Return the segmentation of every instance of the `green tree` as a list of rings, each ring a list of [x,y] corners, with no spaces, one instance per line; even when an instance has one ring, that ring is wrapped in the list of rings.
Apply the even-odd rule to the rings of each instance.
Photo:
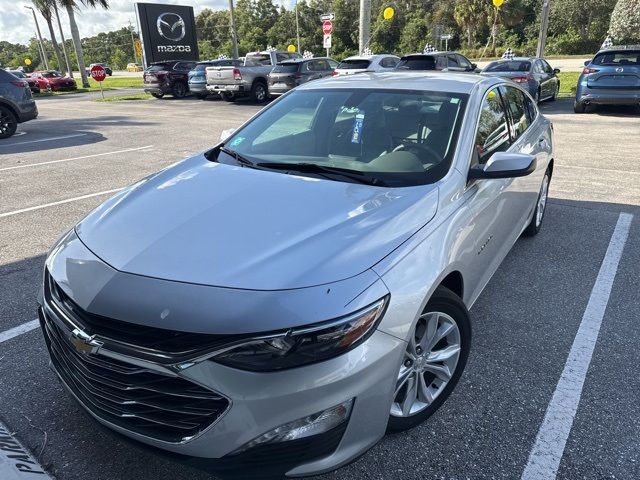
[[[57,61],[57,67],[64,72],[62,57],[53,26],[53,15],[52,11],[53,7],[53,0],[32,0],[34,7],[38,10],[45,20],[49,31],[51,42]],[[53,69],[53,64],[49,66]]]
[[[128,62],[132,61],[132,57],[131,57],[121,49],[117,48],[114,53],[111,57],[110,62],[112,69],[124,70]]]
[[[623,43],[640,41],[640,0],[618,0],[611,16],[609,31],[617,44]]]

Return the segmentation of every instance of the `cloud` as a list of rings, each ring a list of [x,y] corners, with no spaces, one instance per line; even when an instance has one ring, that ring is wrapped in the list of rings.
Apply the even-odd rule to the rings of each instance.
[[[134,8],[134,2],[130,0],[109,0],[109,10],[100,8],[92,9],[80,4],[80,9],[75,13],[81,37],[90,37],[102,32],[116,30],[128,25],[130,21],[135,26],[136,18]],[[32,13],[22,5],[32,5],[28,0],[23,3],[17,3],[13,0],[0,0],[0,40],[16,43],[28,44],[30,39],[36,36]],[[194,7],[196,15],[205,8],[218,9],[227,9],[229,0],[163,0],[155,3],[190,5]],[[71,38],[66,12],[60,11],[61,20],[66,38]],[[48,29],[42,15],[37,15],[42,35],[49,39]],[[290,5],[296,0],[283,0],[275,3]],[[56,27],[56,35],[59,40],[59,35]]]

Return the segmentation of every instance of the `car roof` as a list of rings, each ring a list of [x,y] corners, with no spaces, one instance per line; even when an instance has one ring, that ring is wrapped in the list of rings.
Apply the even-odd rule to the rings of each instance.
[[[540,59],[539,57],[514,57],[510,59],[502,58],[493,61],[490,63],[498,63],[510,61],[532,61]]]
[[[420,52],[403,55],[401,58],[418,57],[438,56],[441,55],[449,53],[456,53],[458,52],[437,51],[436,52],[420,53]]]
[[[611,52],[635,50],[640,50],[640,45],[616,45],[618,46],[613,46],[605,48],[600,49],[596,54],[597,55],[601,53],[607,52]]]
[[[491,85],[507,82],[498,78],[465,73],[411,71],[403,72],[395,71],[393,72],[365,72],[359,75],[332,77],[302,84],[296,90],[331,89],[351,88],[356,89],[384,89],[403,90],[436,91],[469,94],[477,84],[484,83]]]
[[[356,55],[345,58],[343,61],[350,60],[374,60],[385,57],[391,57],[400,58],[395,55],[391,54],[373,54],[371,55]]]

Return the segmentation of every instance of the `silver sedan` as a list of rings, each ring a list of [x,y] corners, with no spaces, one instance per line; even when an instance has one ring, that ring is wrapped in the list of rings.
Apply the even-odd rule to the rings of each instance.
[[[553,167],[552,128],[528,93],[510,81],[476,75],[423,73],[359,74],[307,83],[278,99],[215,147],[146,178],[111,198],[81,221],[56,244],[47,258],[39,312],[53,367],[70,393],[97,421],[137,441],[199,459],[221,475],[251,468],[262,474],[310,475],[343,466],[375,444],[388,431],[402,431],[422,423],[442,405],[458,382],[470,353],[472,321],[468,311],[520,235],[535,235],[541,229]]]

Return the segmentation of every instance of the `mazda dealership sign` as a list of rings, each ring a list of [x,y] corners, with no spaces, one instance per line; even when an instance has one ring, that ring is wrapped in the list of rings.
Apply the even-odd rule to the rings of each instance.
[[[196,31],[193,7],[164,4],[136,3],[136,10],[142,39],[145,63],[145,67],[154,62],[166,60],[199,60]]]

